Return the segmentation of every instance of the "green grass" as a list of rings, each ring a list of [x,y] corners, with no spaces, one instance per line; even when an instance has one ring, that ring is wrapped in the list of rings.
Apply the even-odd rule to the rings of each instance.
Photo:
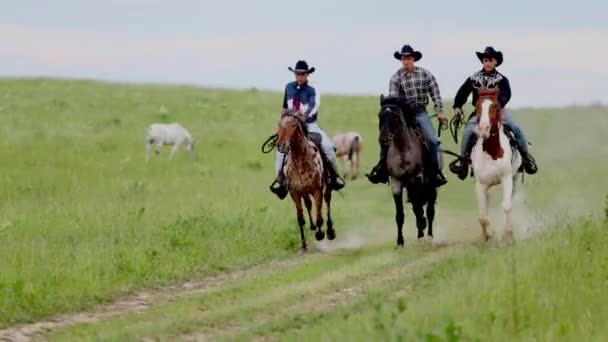
[[[372,293],[355,303],[335,310],[305,315],[293,315],[241,335],[240,339],[247,340],[257,336],[279,335],[282,340],[316,340],[323,341],[346,340],[367,341],[372,340],[483,341],[539,340],[543,341],[566,340],[606,340],[608,329],[605,323],[608,318],[608,309],[605,304],[608,299],[608,250],[604,247],[608,241],[608,226],[593,222],[584,222],[555,230],[540,238],[519,243],[513,247],[496,249],[492,248],[445,259],[431,270],[409,283],[411,294],[404,296],[395,296],[394,292],[405,285],[388,287]]]
[[[142,288],[191,279],[295,255],[299,241],[291,202],[278,200],[266,189],[274,176],[274,155],[262,155],[258,147],[276,126],[281,93],[203,89],[191,87],[127,85],[85,81],[0,79],[0,159],[3,163],[0,190],[0,327],[35,320],[59,313],[78,311]],[[578,108],[557,110],[536,110],[517,113],[530,137],[541,169],[539,177],[527,177],[525,187],[529,206],[541,214],[558,212],[565,217],[599,213],[605,194],[608,148],[601,138],[608,127],[605,108]],[[386,188],[360,181],[348,185],[344,200],[337,195],[333,210],[339,238],[353,231],[364,231],[368,234],[394,237],[392,200]],[[376,162],[377,97],[325,96],[320,122],[330,135],[343,130],[357,130],[364,135],[363,172]],[[184,123],[197,140],[193,159],[180,152],[170,163],[165,149],[160,158],[144,163],[144,133],[147,123],[173,121]],[[465,230],[478,234],[472,183],[450,178],[451,183],[441,190],[438,218],[444,231]],[[414,235],[409,211],[407,237]],[[444,136],[444,146],[454,149],[453,144]],[[457,222],[447,214],[466,219]]]

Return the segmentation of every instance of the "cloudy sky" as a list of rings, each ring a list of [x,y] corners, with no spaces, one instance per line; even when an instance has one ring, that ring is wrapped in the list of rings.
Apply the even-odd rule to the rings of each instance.
[[[438,79],[444,98],[451,98],[467,76],[480,67],[474,52],[491,44],[504,53],[506,62],[498,69],[509,77],[513,90],[512,106],[556,106],[597,102],[608,104],[608,93],[605,89],[608,77],[608,1],[577,0],[557,5],[555,1],[538,0],[484,1],[417,1],[269,0],[53,0],[5,0],[0,11],[0,76],[52,76],[90,78],[135,82],[162,82],[244,88],[280,89],[292,78],[286,69],[298,59],[305,59],[318,69],[312,79],[322,93],[380,94],[387,91],[389,77],[400,65],[391,55],[406,42],[424,54],[419,65],[432,71]]]

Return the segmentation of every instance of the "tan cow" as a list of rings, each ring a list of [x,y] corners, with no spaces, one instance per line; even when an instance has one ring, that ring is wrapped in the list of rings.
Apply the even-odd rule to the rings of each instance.
[[[351,131],[352,132],[340,133],[336,134],[333,138],[334,143],[337,149],[336,156],[342,160],[342,164],[347,170],[344,175],[345,179],[350,174],[351,179],[354,180],[357,178],[359,169],[360,158],[363,145],[362,146],[363,141],[362,137],[359,133]]]

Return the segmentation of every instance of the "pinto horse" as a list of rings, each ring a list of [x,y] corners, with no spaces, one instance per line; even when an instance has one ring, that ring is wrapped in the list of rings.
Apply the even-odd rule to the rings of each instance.
[[[433,224],[435,213],[435,205],[437,197],[437,189],[433,183],[426,166],[428,160],[427,151],[421,138],[415,131],[416,124],[415,119],[416,112],[412,109],[403,97],[391,96],[387,97],[381,96],[380,123],[380,139],[388,139],[388,144],[387,164],[396,212],[396,221],[398,234],[397,241],[397,247],[404,245],[403,230],[404,221],[403,190],[405,188],[415,216],[419,239],[424,238],[424,231],[428,225],[427,236],[432,239],[433,233]],[[426,206],[426,218],[425,215],[425,204]]]
[[[295,204],[297,213],[297,220],[300,231],[301,241],[301,251],[306,252],[307,246],[304,231],[305,222],[302,205],[303,200],[307,210],[311,230],[316,230],[315,237],[318,241],[323,240],[325,236],[323,229],[324,220],[322,214],[323,198],[327,206],[327,235],[329,240],[333,240],[336,235],[331,216],[331,190],[326,185],[324,168],[319,148],[308,136],[305,123],[297,111],[285,110],[280,120],[277,135],[277,147],[280,152],[285,153],[283,168],[284,174],[287,180],[289,192]],[[313,224],[312,211],[312,200],[314,200],[316,218]]]
[[[511,219],[512,199],[517,171],[521,165],[522,159],[518,151],[512,148],[508,137],[503,129],[502,120],[502,113],[498,100],[498,90],[491,89],[487,90],[480,90],[476,106],[477,125],[475,129],[478,138],[471,154],[473,172],[476,184],[476,191],[479,208],[479,220],[482,230],[482,237],[487,241],[493,236],[488,217],[488,190],[493,186],[501,184],[503,189],[502,206],[504,212],[506,227],[503,238],[507,240],[513,240],[513,235]]]

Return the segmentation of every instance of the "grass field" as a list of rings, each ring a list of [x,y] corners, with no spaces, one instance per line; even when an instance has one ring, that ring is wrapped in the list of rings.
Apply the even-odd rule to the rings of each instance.
[[[463,333],[468,339],[514,337],[545,339],[578,336],[606,336],[606,330],[598,325],[608,314],[598,303],[606,299],[606,255],[599,246],[607,239],[599,221],[608,188],[608,146],[602,141],[608,126],[608,109],[591,107],[517,111],[516,116],[528,134],[541,169],[539,176],[527,177],[515,209],[520,232],[562,226],[582,215],[595,219],[570,228],[554,231],[508,249],[469,243],[479,236],[472,182],[449,177],[450,183],[440,191],[437,240],[451,243],[446,247],[413,246],[394,253],[394,210],[388,189],[362,180],[349,184],[342,197],[335,198],[334,210],[338,239],[308,256],[297,256],[298,236],[292,203],[278,200],[266,189],[273,178],[273,155],[263,155],[258,147],[275,128],[281,97],[279,93],[203,89],[191,87],[127,85],[81,81],[0,79],[0,159],[3,165],[0,192],[0,327],[40,320],[60,313],[79,312],[131,293],[261,265],[279,263],[276,269],[224,284],[210,293],[186,296],[172,303],[155,303],[147,313],[114,318],[57,332],[56,338],[157,336],[163,338],[232,331],[227,337],[286,334],[295,338],[313,337],[344,338],[349,331],[363,339],[400,334]],[[377,97],[324,96],[320,122],[330,135],[343,130],[358,130],[364,137],[363,171],[376,163]],[[180,152],[174,161],[167,161],[168,150],[145,164],[143,135],[147,123],[179,121],[189,128],[197,142],[193,159]],[[510,317],[512,254],[519,261],[517,323]],[[332,299],[341,305],[323,305],[323,300],[349,287],[353,283],[354,294]],[[406,238],[413,240],[411,213],[407,212]],[[446,135],[442,139],[445,148],[456,149]],[[303,304],[318,297],[318,306],[307,307]],[[200,316],[200,302],[210,310]],[[259,314],[261,318],[253,323],[247,318]],[[235,296],[246,303],[236,305]],[[375,326],[374,319],[388,326]],[[311,313],[321,305],[321,313]],[[421,272],[406,272],[410,267]]]

